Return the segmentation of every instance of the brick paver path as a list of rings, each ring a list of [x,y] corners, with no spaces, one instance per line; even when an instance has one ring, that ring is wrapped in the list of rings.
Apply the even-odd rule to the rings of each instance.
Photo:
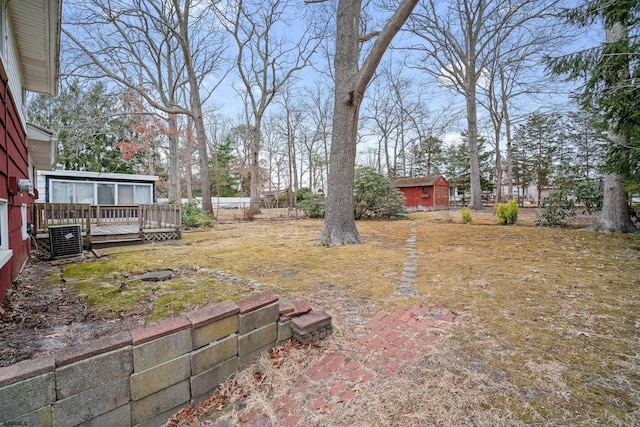
[[[367,322],[351,347],[329,352],[318,362],[306,370],[303,375],[296,378],[287,394],[270,402],[278,420],[276,425],[288,427],[315,425],[319,416],[329,413],[338,406],[355,398],[358,394],[360,385],[368,383],[377,375],[392,375],[400,371],[407,363],[418,359],[430,345],[434,343],[447,323],[455,320],[456,316],[430,303],[421,305],[415,305],[406,311],[399,309],[391,313],[379,313]],[[258,416],[254,413],[248,413],[241,418],[243,426],[273,426],[270,420]],[[229,426],[228,421],[219,421],[218,427]]]

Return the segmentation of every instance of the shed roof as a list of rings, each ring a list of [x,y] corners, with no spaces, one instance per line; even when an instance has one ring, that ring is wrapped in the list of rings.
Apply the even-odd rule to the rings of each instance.
[[[410,178],[398,178],[392,182],[392,186],[396,188],[401,187],[421,187],[434,185],[437,180],[443,176],[440,175],[435,176],[430,176]]]

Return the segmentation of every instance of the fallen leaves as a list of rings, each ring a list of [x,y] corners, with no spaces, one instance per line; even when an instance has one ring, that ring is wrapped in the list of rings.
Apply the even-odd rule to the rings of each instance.
[[[195,427],[199,425],[195,423],[212,410],[221,411],[228,405],[233,403],[245,397],[246,393],[243,388],[239,386],[237,380],[233,379],[224,383],[219,386],[219,391],[198,404],[197,406],[190,405],[178,412],[165,423],[163,427],[175,427],[184,426]]]

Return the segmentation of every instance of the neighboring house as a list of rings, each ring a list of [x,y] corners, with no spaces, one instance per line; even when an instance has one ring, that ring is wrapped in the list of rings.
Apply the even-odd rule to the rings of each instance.
[[[403,194],[406,200],[405,204],[408,210],[414,211],[417,210],[436,210],[449,208],[449,182],[442,176],[425,176],[427,177],[409,178],[400,178],[393,181],[392,186],[400,190]]]
[[[539,201],[538,198],[538,190],[535,183],[530,183],[527,187],[523,188],[514,184],[512,187],[513,192],[512,197],[519,201],[520,203],[524,203],[532,205],[537,205]],[[544,186],[540,194],[541,200],[550,195],[555,189],[553,186]],[[502,192],[504,200],[508,199],[508,185],[503,182],[502,188]]]
[[[154,203],[155,183],[159,180],[158,176],[110,173],[84,172],[61,170],[57,171],[37,171],[37,178],[38,202],[45,203],[68,203],[98,205],[141,205]]]
[[[54,161],[55,143],[50,133],[26,123],[26,91],[55,95],[58,77],[61,6],[61,0],[0,0],[0,217],[0,302],[4,299],[6,292],[26,261],[30,247],[28,225],[31,221],[31,205],[36,196],[33,184],[37,169],[49,169]]]

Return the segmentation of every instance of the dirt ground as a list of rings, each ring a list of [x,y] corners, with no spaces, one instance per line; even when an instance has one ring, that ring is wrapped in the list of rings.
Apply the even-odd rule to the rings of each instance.
[[[69,290],[63,286],[42,286],[43,282],[60,273],[61,264],[38,260],[34,255],[28,262],[18,279],[9,291],[1,307],[3,312],[0,318],[0,340],[3,344],[0,348],[0,366],[6,366],[27,359],[54,352],[64,347],[74,345],[116,332],[137,327],[142,315],[114,316],[109,317],[93,312],[85,305]]]

